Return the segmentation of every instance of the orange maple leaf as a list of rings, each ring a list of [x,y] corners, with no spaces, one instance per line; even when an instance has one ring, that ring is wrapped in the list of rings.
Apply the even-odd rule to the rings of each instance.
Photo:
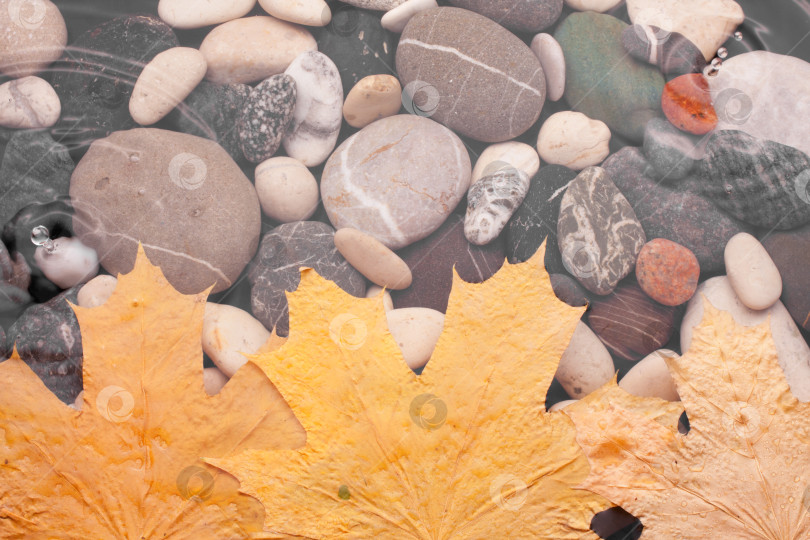
[[[245,491],[265,503],[267,529],[276,533],[309,538],[420,538],[424,539],[547,538],[598,538],[588,527],[594,513],[611,506],[599,496],[574,488],[588,476],[587,460],[575,442],[574,424],[563,414],[545,412],[545,397],[557,366],[584,308],[571,308],[556,298],[541,262],[544,248],[528,263],[504,266],[499,273],[482,284],[468,284],[455,275],[442,335],[425,370],[417,376],[407,366],[388,328],[381,299],[354,299],[310,270],[304,270],[298,290],[288,295],[291,319],[289,340],[277,351],[252,357],[274,383],[307,431],[307,444],[299,450],[251,450],[234,457],[205,460],[236,475]]]
[[[577,426],[577,439],[591,462],[591,474],[583,486],[603,495],[640,519],[645,528],[643,535],[653,538],[692,539],[713,538],[795,540],[810,538],[810,404],[799,402],[791,393],[778,362],[768,322],[756,327],[739,326],[731,316],[704,301],[704,320],[695,330],[690,350],[681,357],[666,358],[692,427],[685,436],[670,423],[667,427],[626,407],[620,399],[595,395],[565,409]]]
[[[265,375],[253,364],[244,365],[217,396],[207,396],[203,388],[201,334],[206,293],[185,296],[173,290],[158,268],[151,265],[141,249],[133,272],[120,277],[116,290],[104,305],[93,309],[75,307],[83,339],[84,403],[80,412],[59,401],[16,354],[0,366],[3,389],[0,393],[0,538],[37,538],[128,539],[167,538],[242,538],[260,533],[265,518],[261,503],[238,492],[237,480],[199,461],[199,456],[225,456],[250,448],[296,447],[305,443],[303,429]]]

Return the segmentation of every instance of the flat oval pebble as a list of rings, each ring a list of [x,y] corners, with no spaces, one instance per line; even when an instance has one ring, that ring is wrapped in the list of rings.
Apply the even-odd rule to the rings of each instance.
[[[297,57],[284,72],[294,80],[297,91],[293,116],[286,134],[283,139],[284,149],[289,156],[297,159],[309,167],[320,165],[329,157],[336,144],[342,123],[343,91],[338,70],[329,57],[317,51],[308,51]]]
[[[647,296],[637,284],[632,282],[624,282],[609,296],[594,298],[588,313],[588,325],[614,355],[628,361],[637,361],[654,351],[661,348],[668,342],[675,330],[675,308],[657,303]]]
[[[297,86],[293,78],[285,74],[277,74],[266,79],[255,87],[244,102],[237,125],[240,147],[245,158],[252,163],[258,163],[268,159],[276,153],[293,118],[297,97]]]
[[[707,301],[717,309],[730,313],[737,324],[748,327],[769,323],[771,333],[778,357],[778,361],[793,394],[799,401],[806,402],[810,401],[810,348],[783,304],[779,300],[768,309],[757,311],[751,310],[744,305],[734,291],[727,276],[718,276],[701,283],[696,294],[688,305],[681,324],[680,333],[681,350],[688,351],[692,340],[694,328],[702,321],[704,314],[704,302]]]
[[[334,239],[335,245],[338,250],[350,264],[372,282],[388,289],[397,290],[409,287],[412,281],[411,271],[406,263],[391,250],[374,238],[360,231],[350,228],[341,228],[335,234]]]
[[[77,304],[82,307],[91,308],[103,305],[107,301],[114,291],[117,285],[117,278],[105,274],[96,276],[88,281],[79,289],[77,297]]]
[[[515,138],[530,128],[538,118],[545,99],[545,77],[539,61],[532,51],[517,37],[490,19],[464,9],[442,7],[419,13],[412,18],[403,32],[396,53],[396,68],[402,83],[406,110],[430,117],[463,135],[485,142],[501,142]]]
[[[218,394],[229,380],[228,377],[215,367],[203,368],[203,384],[206,394],[210,396]]]
[[[766,236],[762,243],[779,270],[782,281],[782,290],[781,300],[790,313],[796,323],[805,330],[810,330],[810,274],[807,270],[810,266],[810,225],[801,228],[783,232],[775,232]]]
[[[471,170],[469,156],[462,142],[453,132],[432,120],[414,115],[398,115],[374,122],[349,138],[338,147],[326,163],[321,180],[321,193],[324,207],[331,222],[337,228],[352,227],[371,235],[392,249],[399,249],[427,236],[441,225],[461,200],[469,185]]]
[[[137,123],[145,126],[153,124],[164,117],[190,94],[193,90],[204,78],[207,68],[206,60],[197,49],[186,47],[175,47],[160,53],[146,65],[136,81],[129,104],[129,110],[132,117]]]
[[[705,76],[701,73],[682,75],[668,82],[664,88],[661,100],[662,110],[669,121],[681,130],[698,135],[703,135],[713,130],[717,125],[717,115],[713,107],[708,84]]]
[[[417,307],[390,310],[386,312],[389,331],[394,338],[401,351],[406,364],[412,369],[422,368],[429,360],[443,330],[444,314],[433,309]]]
[[[262,209],[267,216],[282,223],[286,223],[305,220],[312,216],[318,207],[320,193],[318,183],[308,168],[298,160],[288,157],[275,157],[260,163],[255,169],[255,186]]]
[[[160,0],[157,7],[159,17],[172,27],[183,29],[201,28],[206,26],[224,23],[242,17],[251,11],[257,0],[224,0],[214,1],[184,0]]]
[[[95,277],[98,272],[99,266],[98,256],[94,250],[84,245],[78,238],[61,237],[53,240],[53,248],[50,252],[44,247],[38,247],[35,253],[34,258],[39,268],[47,278],[61,288],[66,289],[87,281]]]
[[[664,358],[678,357],[676,352],[666,349],[660,349],[651,353],[641,360],[626,373],[619,382],[619,386],[629,393],[639,397],[655,397],[670,401],[681,401],[673,378]]]
[[[555,376],[570,397],[577,399],[584,397],[611,380],[615,373],[614,364],[610,354],[600,340],[586,324],[579,321],[568,346],[561,356]]]
[[[753,310],[762,310],[768,308],[778,301],[782,293],[782,280],[778,269],[768,253],[759,241],[753,236],[747,233],[739,233],[730,239],[724,251],[724,256],[727,276],[736,294],[745,306]]]
[[[387,311],[394,309],[393,305],[393,301],[390,292],[377,285],[372,285],[367,288],[365,298],[379,298],[381,295],[384,308]]]
[[[509,167],[513,167],[525,173],[528,178],[532,178],[540,168],[540,160],[536,150],[528,144],[514,141],[510,141],[487,146],[479,156],[472,171],[471,184],[475,183],[482,178]]]
[[[611,9],[620,4],[623,0],[565,0],[565,4],[574,10],[583,11],[592,11],[602,13]]]
[[[222,84],[255,82],[285,71],[295,58],[304,52],[317,50],[317,45],[314,38],[306,29],[270,16],[255,16],[230,21],[215,27],[203,40],[199,49],[205,58],[208,66],[206,78],[212,82]]]
[[[248,361],[246,355],[255,354],[259,349],[270,337],[270,332],[257,320],[250,313],[231,305],[206,302],[201,338],[203,351],[207,354],[218,368],[228,377],[232,377],[240,367]]]
[[[565,88],[566,74],[564,53],[558,42],[550,34],[544,33],[535,35],[531,42],[530,48],[539,59],[546,78],[546,86],[548,99],[555,102],[562,98]]]
[[[449,0],[452,5],[479,13],[491,19],[501,25],[516,32],[537,32],[554,24],[562,13],[563,0]]]
[[[322,0],[259,0],[259,5],[269,14],[281,20],[308,26],[326,26],[331,20],[331,12],[329,6]]]
[[[707,65],[706,60],[698,47],[682,34],[662,29],[656,26],[635,24],[626,28],[622,34],[622,44],[629,54],[638,60],[650,63],[659,67],[664,74],[671,74],[701,73]]]
[[[15,78],[19,78],[33,75],[43,70],[60,57],[67,42],[68,34],[65,21],[58,7],[49,0],[5,0],[0,8],[0,74]]]
[[[636,277],[639,285],[651,298],[664,305],[675,306],[683,304],[693,296],[697,287],[700,274],[700,267],[697,259],[693,253],[687,248],[669,240],[661,238],[656,238],[644,245],[639,254],[636,263]]]
[[[557,230],[557,235],[563,262],[567,270],[589,290],[599,295],[608,295],[623,278],[632,271],[639,252],[646,241],[645,233],[637,219],[632,207],[600,167],[589,167],[581,172],[567,188],[561,200]]]
[[[573,170],[580,170],[600,163],[610,154],[609,145],[611,135],[610,130],[606,124],[598,120],[594,120],[581,113],[570,111],[562,111],[552,115],[544,122],[538,134],[537,147],[539,155],[545,162],[565,166]]]
[[[59,97],[51,85],[43,79],[33,76],[28,76],[22,78],[9,81],[0,85],[0,126],[17,129],[24,128],[41,128],[53,126],[59,119],[61,111],[61,105]]]
[[[484,245],[489,243],[499,236],[511,217],[523,201],[529,189],[530,179],[525,172],[513,167],[507,167],[482,178],[470,186],[467,196],[467,208],[464,227],[466,237],[474,245]]]
[[[397,114],[400,110],[402,97],[400,84],[396,77],[390,75],[380,74],[366,77],[362,79],[353,87],[346,97],[343,107],[343,116],[348,124],[356,128],[362,128],[377,120]]]
[[[404,29],[410,19],[419,12],[438,7],[437,0],[406,0],[405,2],[385,13],[381,19],[381,24],[386,30],[397,33],[401,33]]]

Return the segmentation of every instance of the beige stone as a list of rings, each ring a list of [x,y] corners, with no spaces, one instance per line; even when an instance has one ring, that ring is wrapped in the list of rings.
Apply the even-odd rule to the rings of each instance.
[[[165,22],[171,26],[181,29],[189,29],[224,23],[242,17],[251,11],[256,4],[256,0],[160,0],[158,4],[158,15]]]
[[[549,408],[547,412],[554,412],[560,410],[562,410],[568,406],[580,400],[570,399],[568,400],[564,400],[556,403]]]
[[[248,361],[245,355],[254,354],[269,339],[270,333],[263,325],[248,312],[233,306],[208,302],[206,304],[202,334],[202,346],[204,351],[219,369],[228,377],[232,377],[240,367]]]
[[[277,221],[284,223],[307,220],[316,211],[319,200],[319,188],[315,178],[306,166],[296,159],[288,157],[273,157],[259,164],[255,171],[255,185],[260,204],[265,214]]]
[[[680,399],[673,379],[665,360],[666,357],[678,357],[676,352],[665,349],[660,349],[648,355],[633,366],[619,382],[619,386],[632,395],[643,397],[655,397],[670,401],[679,401]]]
[[[394,309],[393,302],[390,292],[377,285],[371,285],[366,292],[366,298],[379,298],[381,294],[382,296],[383,305],[386,312]]]
[[[437,0],[407,0],[384,14],[381,19],[381,23],[384,28],[392,32],[401,33],[404,29],[410,19],[419,12],[438,7]]]
[[[95,250],[84,245],[77,237],[61,237],[53,240],[53,245],[50,251],[43,246],[37,247],[34,254],[34,259],[38,267],[47,278],[62,289],[66,289],[87,281],[95,277],[99,268],[99,261]]]
[[[767,309],[780,299],[782,292],[782,280],[778,269],[768,253],[759,241],[749,233],[741,232],[730,239],[725,247],[724,258],[727,275],[732,287],[742,303],[750,309],[755,310]]]
[[[343,116],[348,124],[357,128],[361,128],[379,119],[395,115],[400,110],[402,96],[400,82],[392,75],[378,74],[364,77],[349,91],[343,106]]]
[[[23,77],[35,74],[45,69],[62,55],[68,37],[65,21],[56,5],[49,0],[0,0],[0,73],[15,78]]]
[[[541,33],[534,36],[531,42],[530,47],[540,61],[546,80],[547,98],[551,101],[557,101],[562,98],[564,93],[566,77],[566,70],[564,54],[561,47],[554,37],[546,33]]]
[[[203,369],[203,381],[206,394],[210,396],[218,394],[229,380],[230,379],[216,367],[211,367]]]
[[[208,64],[206,78],[213,82],[222,84],[235,83],[249,83],[266,79],[272,75],[284,72],[296,57],[304,52],[317,50],[317,45],[313,36],[305,28],[268,16],[255,16],[230,21],[216,27],[207,35],[199,47]]]
[[[322,0],[259,0],[259,5],[269,14],[279,19],[294,23],[310,26],[322,27],[327,25],[331,20],[331,11],[328,5]]]
[[[335,233],[334,242],[338,250],[349,263],[373,283],[394,290],[399,290],[409,287],[412,281],[412,275],[409,267],[399,256],[375,238],[358,230],[350,228],[342,228]]]
[[[598,120],[591,119],[579,112],[563,111],[550,116],[542,126],[538,135],[537,148],[539,155],[545,162],[565,166],[573,170],[582,170],[588,167],[600,164],[609,154],[609,143],[611,136],[610,130],[606,124]]]
[[[591,11],[603,13],[615,7],[620,4],[623,0],[565,0],[565,4],[574,9],[580,11]]]
[[[51,85],[43,79],[33,76],[28,76],[19,79],[8,81],[0,86],[0,126],[11,128],[40,128],[51,127],[58,121],[61,111],[60,99]]]
[[[196,49],[185,47],[175,47],[160,53],[146,65],[135,83],[129,105],[130,114],[137,123],[147,126],[156,123],[170,112],[191,93],[204,77],[207,69],[206,61],[202,54]]]
[[[444,322],[444,314],[430,308],[412,307],[387,311],[387,319],[389,330],[399,347],[408,366],[412,369],[422,368],[429,360],[441,334]]]
[[[570,397],[579,399],[589,394],[607,382],[611,380],[615,373],[614,365],[610,354],[600,340],[586,324],[580,321],[577,326],[566,349],[561,357],[555,377],[561,384]]]
[[[99,275],[89,281],[80,288],[77,297],[78,306],[91,308],[103,305],[112,294],[117,285],[117,279],[109,275]]]
[[[471,185],[486,176],[508,167],[513,167],[525,173],[530,180],[538,172],[540,165],[540,159],[536,150],[528,144],[512,141],[489,145],[478,158],[472,172]]]

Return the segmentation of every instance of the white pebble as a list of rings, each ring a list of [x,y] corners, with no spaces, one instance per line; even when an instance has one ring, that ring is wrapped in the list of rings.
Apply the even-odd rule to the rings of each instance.
[[[566,79],[566,71],[564,54],[561,47],[554,37],[546,33],[540,33],[535,36],[532,41],[530,47],[540,61],[546,80],[547,95],[548,99],[555,102],[562,98],[564,92]]]
[[[89,281],[80,288],[77,297],[77,304],[82,307],[92,308],[102,305],[107,301],[114,291],[117,285],[117,279],[110,275],[98,275]]]
[[[377,285],[372,285],[367,288],[365,298],[379,298],[382,292],[382,298],[383,304],[385,311],[389,311],[394,309],[393,304],[392,298],[388,290],[385,290],[381,287]]]
[[[542,126],[538,135],[537,147],[540,157],[548,163],[562,165],[574,170],[582,170],[590,166],[600,164],[609,154],[609,143],[611,136],[610,130],[606,124],[598,120],[594,120],[579,112],[563,111],[550,116]]]
[[[577,325],[567,348],[561,357],[555,377],[561,384],[570,397],[579,399],[587,395],[612,379],[615,372],[613,361],[608,351],[601,341],[587,325],[580,321]]]
[[[665,349],[660,349],[648,355],[633,366],[619,382],[619,386],[632,395],[643,397],[655,397],[670,401],[679,401],[680,399],[673,379],[665,360],[666,357],[678,357],[676,352]]]
[[[565,4],[574,9],[580,11],[592,11],[602,13],[611,9],[622,3],[622,0],[565,0]]]
[[[408,0],[387,12],[381,17],[381,23],[384,28],[395,33],[401,33],[404,29],[410,19],[419,12],[438,7],[436,0]]]
[[[564,400],[556,403],[549,408],[547,412],[553,412],[561,410],[570,405],[580,400],[570,399],[568,400]]]
[[[252,10],[257,0],[160,0],[158,4],[158,16],[170,26],[181,29],[189,29],[224,23],[228,21],[242,17]]]
[[[14,129],[51,127],[57,122],[61,113],[61,106],[60,99],[51,85],[43,79],[33,76],[9,81],[0,85],[0,126]]]
[[[232,377],[240,367],[247,362],[246,354],[255,354],[269,338],[271,334],[264,326],[249,313],[234,306],[209,302],[206,303],[202,334],[202,346],[204,351],[219,369],[228,377]]]
[[[328,5],[322,0],[259,0],[259,5],[269,14],[279,19],[303,25],[320,27],[325,26],[331,21],[331,11]]]
[[[489,145],[478,158],[472,172],[471,185],[485,176],[490,175],[504,168],[513,167],[523,172],[530,179],[538,172],[540,165],[540,159],[536,150],[528,144],[512,141]]]
[[[95,250],[85,245],[77,238],[60,237],[53,240],[53,250],[49,252],[44,246],[37,247],[34,254],[35,263],[47,278],[62,289],[66,289],[87,281],[95,277],[98,272],[98,257]]]
[[[306,166],[296,159],[288,157],[273,157],[259,164],[255,171],[255,188],[262,208],[265,214],[275,220],[284,223],[306,220],[313,215],[317,208],[319,200],[319,188],[315,178]]]
[[[229,380],[229,378],[218,369],[215,367],[211,367],[203,369],[203,378],[204,388],[207,395],[212,396],[218,394]]]
[[[760,310],[768,308],[778,301],[782,293],[782,280],[778,269],[768,253],[759,241],[753,236],[742,231],[730,239],[725,247],[724,256],[726,271],[730,282],[741,302],[747,307],[753,310]]]
[[[400,349],[407,365],[412,369],[422,368],[429,360],[441,334],[444,322],[444,314],[430,308],[412,307],[387,311],[387,319],[389,330]]]

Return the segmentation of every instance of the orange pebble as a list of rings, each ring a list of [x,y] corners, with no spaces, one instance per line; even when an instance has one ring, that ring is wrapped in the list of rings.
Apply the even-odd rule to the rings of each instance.
[[[712,104],[708,83],[703,75],[699,73],[693,73],[680,76],[667,83],[664,88],[661,101],[663,111],[669,121],[679,129],[697,135],[703,135],[713,130],[716,126],[718,121],[717,116]]]

